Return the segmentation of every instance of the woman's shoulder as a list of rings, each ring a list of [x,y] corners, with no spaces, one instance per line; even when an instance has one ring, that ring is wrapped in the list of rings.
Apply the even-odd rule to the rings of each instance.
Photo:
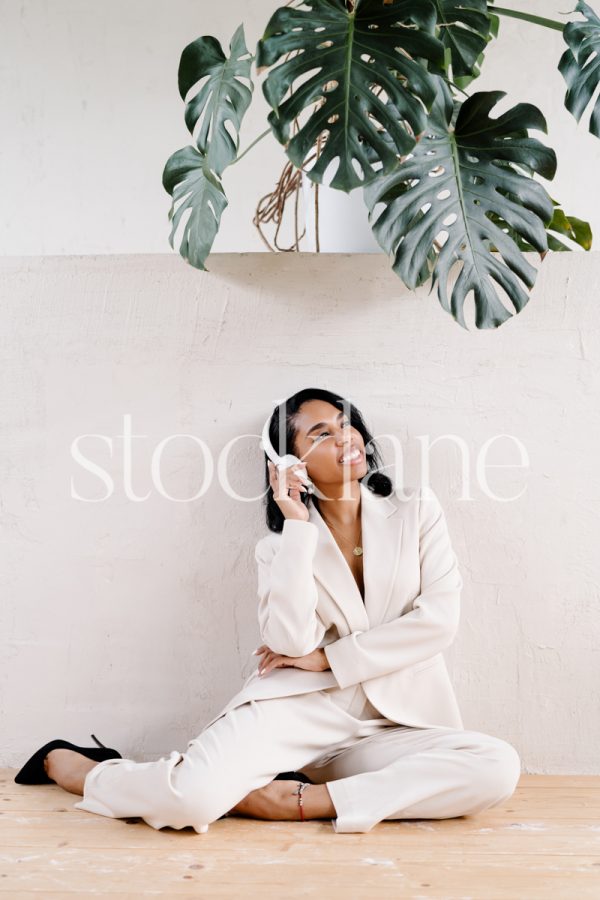
[[[388,498],[398,506],[417,506],[421,503],[428,501],[439,502],[439,498],[434,490],[430,485],[423,484],[410,486],[404,485],[400,486],[396,486]]]
[[[409,510],[411,507],[418,506],[423,488],[418,486],[406,485],[394,486],[392,491],[386,498],[392,505],[401,510]]]

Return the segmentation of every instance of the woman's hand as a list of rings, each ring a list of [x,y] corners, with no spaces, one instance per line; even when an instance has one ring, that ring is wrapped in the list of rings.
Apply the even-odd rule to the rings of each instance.
[[[301,498],[301,492],[307,490],[304,480],[307,475],[305,462],[300,462],[291,468],[279,470],[270,459],[268,463],[270,484],[273,491],[275,501],[281,510],[285,518],[290,518],[308,521],[310,513]],[[301,474],[295,474],[296,470]]]
[[[324,671],[330,668],[326,655],[323,648],[318,648],[309,654],[299,657],[290,657],[277,654],[272,651],[265,645],[261,645],[254,653],[263,657],[259,662],[259,675],[263,676],[273,669],[279,667],[294,667],[311,671]]]

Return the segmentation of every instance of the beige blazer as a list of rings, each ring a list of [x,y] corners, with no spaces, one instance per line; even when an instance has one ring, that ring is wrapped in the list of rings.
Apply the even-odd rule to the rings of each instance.
[[[239,691],[211,721],[248,700],[287,696],[334,686],[344,688],[360,682],[370,702],[389,720],[410,726],[464,728],[442,652],[452,643],[459,624],[461,591],[463,584],[440,502],[431,488],[407,489],[384,498],[375,494],[361,483],[361,515],[365,598],[364,603],[350,568],[324,520],[311,502],[308,521],[286,519],[281,533],[270,532],[259,540],[254,551],[258,569],[258,617],[261,639],[272,651],[295,658],[323,647],[331,669],[315,673],[291,667],[275,669],[263,676],[258,676],[258,665]]]

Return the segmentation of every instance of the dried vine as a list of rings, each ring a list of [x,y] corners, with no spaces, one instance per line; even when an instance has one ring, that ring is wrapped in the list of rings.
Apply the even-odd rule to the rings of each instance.
[[[285,166],[273,190],[262,197],[258,202],[253,220],[261,238],[271,252],[300,252],[300,243],[306,233],[306,226],[299,235],[298,218],[299,194],[301,189],[303,168],[297,168],[289,161]],[[286,206],[292,196],[294,197],[294,240],[288,248],[280,246],[278,240],[283,221]],[[315,193],[315,250],[320,253],[319,214],[319,185],[316,181],[313,185]],[[306,160],[305,165],[320,156],[324,139],[322,133],[317,137],[315,154]],[[272,245],[263,231],[263,225],[275,223],[275,232]],[[354,0],[346,0],[346,5],[350,13],[354,8]],[[383,91],[379,85],[375,87],[374,94],[378,97]],[[293,126],[296,134],[300,126],[296,118]],[[324,99],[315,103],[315,110],[325,103]],[[291,6],[294,0],[288,0],[286,6]],[[286,60],[295,54],[291,53],[286,56]],[[393,0],[384,0],[385,4]]]

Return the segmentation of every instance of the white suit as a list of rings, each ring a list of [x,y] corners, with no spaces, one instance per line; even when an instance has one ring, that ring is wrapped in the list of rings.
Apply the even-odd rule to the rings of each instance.
[[[462,580],[440,503],[431,488],[379,497],[360,484],[365,600],[330,530],[312,503],[309,508],[309,521],[285,520],[281,533],[270,532],[257,543],[255,555],[258,566],[258,618],[262,642],[276,653],[297,658],[323,646],[331,669],[319,673],[286,666],[259,677],[258,668],[183,753],[176,751],[156,762],[138,763],[131,760],[106,760],[86,775],[83,800],[74,806],[108,816],[140,816],[155,828],[191,826],[201,833],[251,791],[268,783],[281,771],[303,771],[313,782],[326,783],[336,810],[335,831],[367,831],[384,818],[443,818],[477,812],[500,803],[512,795],[521,771],[517,750],[501,739],[474,731],[465,731],[442,652],[452,642],[459,623]]]
[[[390,720],[407,725],[464,727],[442,653],[451,643],[458,628],[462,580],[448,534],[444,513],[434,492],[412,492],[408,499],[377,496],[361,483],[361,515],[365,598],[364,603],[350,568],[322,517],[311,503],[308,522],[285,519],[282,533],[271,532],[259,541],[254,552],[258,565],[259,624],[262,641],[274,652],[295,658],[323,646],[332,671],[311,672],[293,668],[278,668],[262,678],[256,670],[212,722],[223,713],[248,700],[287,695],[336,686],[344,688],[361,682],[368,699]]]

